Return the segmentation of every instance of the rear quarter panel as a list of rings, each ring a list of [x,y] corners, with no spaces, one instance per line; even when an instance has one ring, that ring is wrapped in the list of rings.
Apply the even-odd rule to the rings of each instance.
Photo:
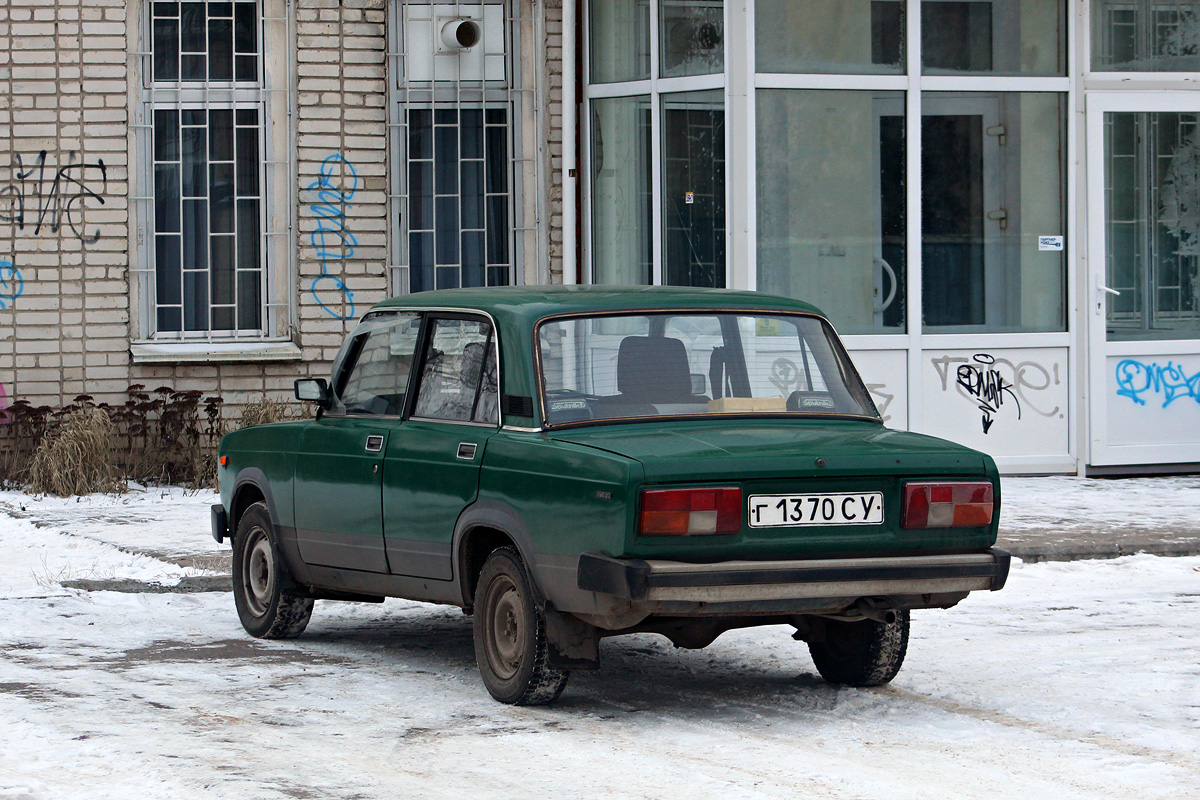
[[[502,430],[488,441],[481,472],[479,497],[507,504],[517,512],[526,528],[536,553],[576,556],[584,552],[597,552],[615,556],[624,554],[627,534],[632,528],[637,500],[631,489],[642,482],[641,465],[633,459],[579,445],[553,440],[541,433]]]

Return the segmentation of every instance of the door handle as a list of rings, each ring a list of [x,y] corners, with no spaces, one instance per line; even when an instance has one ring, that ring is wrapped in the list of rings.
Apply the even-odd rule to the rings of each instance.
[[[383,446],[384,438],[382,435],[369,435],[367,438],[365,448],[367,452],[377,453],[381,451]]]
[[[477,449],[477,445],[474,443],[461,443],[458,445],[457,456],[458,459],[470,461],[474,459]]]
[[[1120,296],[1121,292],[1113,289],[1104,285],[1098,285],[1097,288],[1099,290],[1115,296]]]

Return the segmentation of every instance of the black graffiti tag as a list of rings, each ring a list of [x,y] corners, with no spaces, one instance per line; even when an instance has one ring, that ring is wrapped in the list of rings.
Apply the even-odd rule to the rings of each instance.
[[[973,356],[974,363],[962,364],[957,368],[956,381],[977,403],[982,415],[983,434],[987,434],[994,421],[994,417],[1008,398],[1016,405],[1018,420],[1021,415],[1019,402],[1013,390],[1013,384],[1004,380],[999,370],[993,369],[995,358],[988,354],[977,354]]]
[[[18,154],[13,157],[13,181],[0,187],[0,222],[14,223],[20,231],[25,229],[28,215],[35,235],[45,230],[51,234],[66,229],[86,244],[95,243],[100,237],[99,229],[87,237],[82,216],[86,204],[90,199],[104,205],[107,188],[107,168],[102,159],[90,164],[78,161],[76,152],[67,153],[67,163],[55,169],[47,166],[47,152],[43,150],[29,167],[25,166],[23,158]]]

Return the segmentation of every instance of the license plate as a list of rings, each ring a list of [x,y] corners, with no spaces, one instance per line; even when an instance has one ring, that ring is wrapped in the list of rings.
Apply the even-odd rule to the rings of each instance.
[[[750,496],[748,502],[748,519],[750,527],[865,525],[882,524],[884,517],[883,495],[879,492],[861,492],[857,493],[824,493]]]

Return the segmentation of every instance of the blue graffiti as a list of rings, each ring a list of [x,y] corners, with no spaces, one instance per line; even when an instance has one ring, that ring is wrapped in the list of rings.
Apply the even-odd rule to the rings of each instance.
[[[13,301],[22,294],[24,286],[22,274],[15,267],[11,261],[0,260],[0,309],[4,309]]]
[[[333,317],[344,320],[353,318],[355,314],[353,294],[342,278],[330,272],[330,266],[351,259],[359,242],[346,227],[346,211],[353,207],[349,203],[359,189],[359,179],[355,167],[338,152],[326,158],[321,166],[319,178],[307,188],[316,192],[316,201],[311,207],[319,222],[310,236],[310,240],[321,263],[321,274],[312,283],[311,292],[318,305]]]
[[[1166,407],[1178,399],[1190,398],[1200,404],[1200,372],[1188,376],[1181,365],[1176,365],[1169,360],[1165,366],[1155,363],[1146,364],[1133,359],[1124,359],[1116,365],[1117,394],[1128,397],[1139,405],[1145,405],[1146,401],[1140,396],[1145,393],[1161,393],[1165,398],[1161,407]]]

